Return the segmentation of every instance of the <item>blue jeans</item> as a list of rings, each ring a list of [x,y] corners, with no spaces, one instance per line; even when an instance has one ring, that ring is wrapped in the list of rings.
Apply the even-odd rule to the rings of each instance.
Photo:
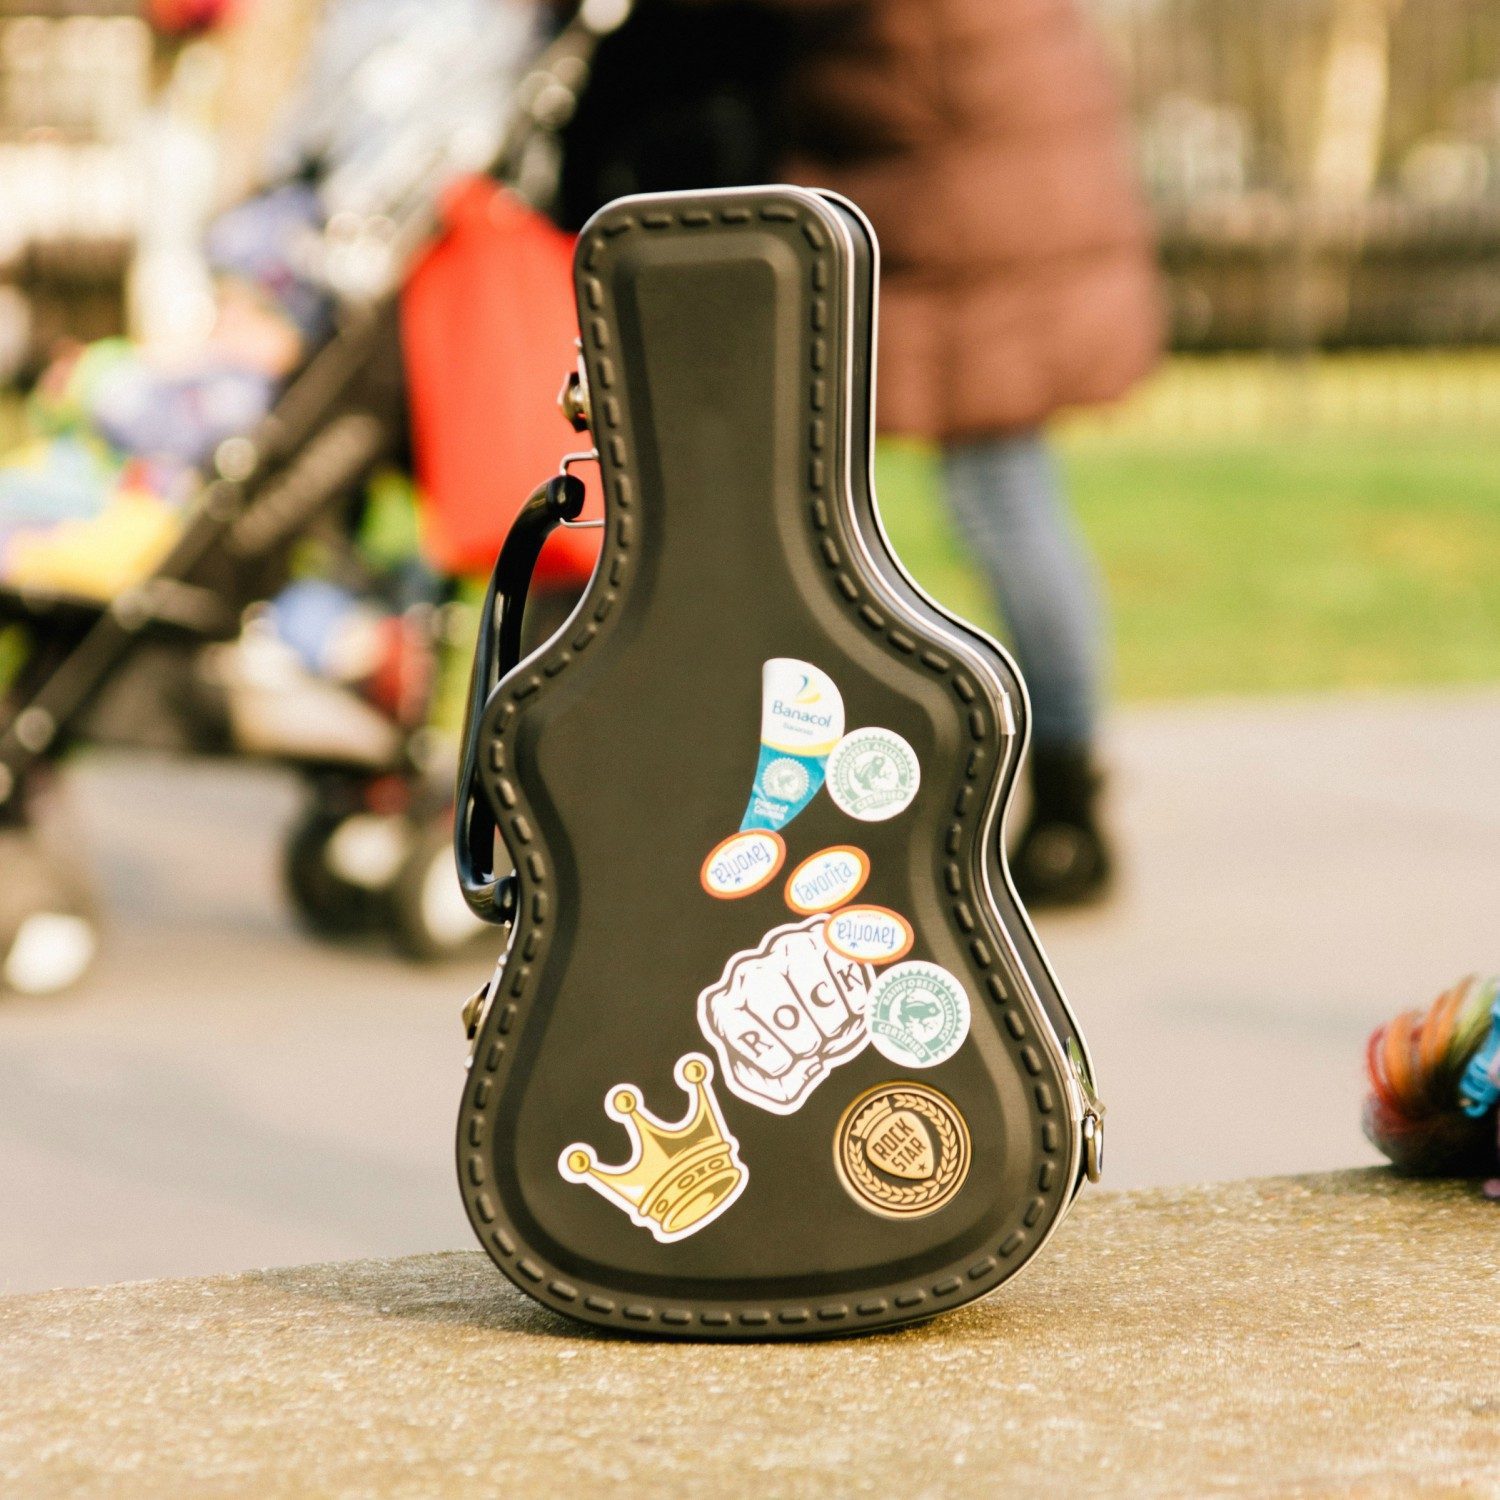
[[[984,572],[1004,618],[1031,698],[1034,740],[1038,747],[1084,747],[1092,741],[1096,728],[1103,641],[1101,597],[1094,570],[1066,513],[1059,477],[1045,438],[1038,432],[946,444],[943,454],[944,491],[962,536]]]

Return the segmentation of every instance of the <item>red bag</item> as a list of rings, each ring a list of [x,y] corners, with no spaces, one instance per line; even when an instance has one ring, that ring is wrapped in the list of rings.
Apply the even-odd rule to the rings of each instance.
[[[148,0],[145,17],[154,28],[168,35],[184,35],[211,30],[234,19],[237,6],[236,0]]]
[[[418,484],[425,500],[424,543],[429,562],[450,575],[488,573],[517,510],[538,484],[555,472],[564,453],[588,446],[557,410],[556,393],[575,362],[577,329],[572,289],[573,238],[485,178],[470,178],[450,189],[443,207],[444,233],[421,257],[402,292],[401,324]],[[582,586],[591,574],[598,551],[597,530],[558,530],[549,541],[536,571],[539,585]]]

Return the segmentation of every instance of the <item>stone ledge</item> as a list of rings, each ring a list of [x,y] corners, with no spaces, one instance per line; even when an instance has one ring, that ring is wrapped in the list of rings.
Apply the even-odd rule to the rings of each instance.
[[[1406,1184],[1379,1170],[1086,1197],[1036,1266],[987,1301],[904,1333],[812,1345],[723,1347],[630,1341],[575,1329],[513,1292],[479,1253],[450,1253],[0,1299],[0,1491],[8,1495],[569,1495],[1074,1495],[1440,1495],[1500,1493],[1500,1211],[1465,1184]]]

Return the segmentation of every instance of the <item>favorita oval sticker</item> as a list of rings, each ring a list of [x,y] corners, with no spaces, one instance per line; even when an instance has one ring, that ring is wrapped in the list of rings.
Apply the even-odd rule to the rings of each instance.
[[[719,899],[735,899],[749,895],[763,888],[776,876],[785,859],[785,844],[779,834],[766,830],[752,830],[737,833],[723,840],[710,851],[700,871],[700,884],[708,894]]]
[[[903,916],[885,907],[870,904],[848,906],[832,914],[825,923],[824,934],[829,947],[848,959],[879,965],[892,962],[905,956],[913,946],[914,934],[911,925]]]
[[[797,866],[786,883],[785,901],[792,910],[804,916],[835,908],[850,900],[864,885],[870,874],[870,860],[863,851],[853,846],[833,846],[808,857]]]

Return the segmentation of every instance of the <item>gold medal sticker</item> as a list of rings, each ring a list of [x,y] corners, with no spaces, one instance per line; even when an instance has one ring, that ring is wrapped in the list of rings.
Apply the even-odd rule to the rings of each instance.
[[[964,1119],[952,1102],[936,1090],[914,1082],[895,1082],[874,1087],[855,1099],[843,1114],[835,1134],[834,1155],[839,1178],[854,1199],[871,1212],[891,1218],[920,1217],[939,1210],[955,1196],[966,1179],[971,1157],[970,1136]]]

